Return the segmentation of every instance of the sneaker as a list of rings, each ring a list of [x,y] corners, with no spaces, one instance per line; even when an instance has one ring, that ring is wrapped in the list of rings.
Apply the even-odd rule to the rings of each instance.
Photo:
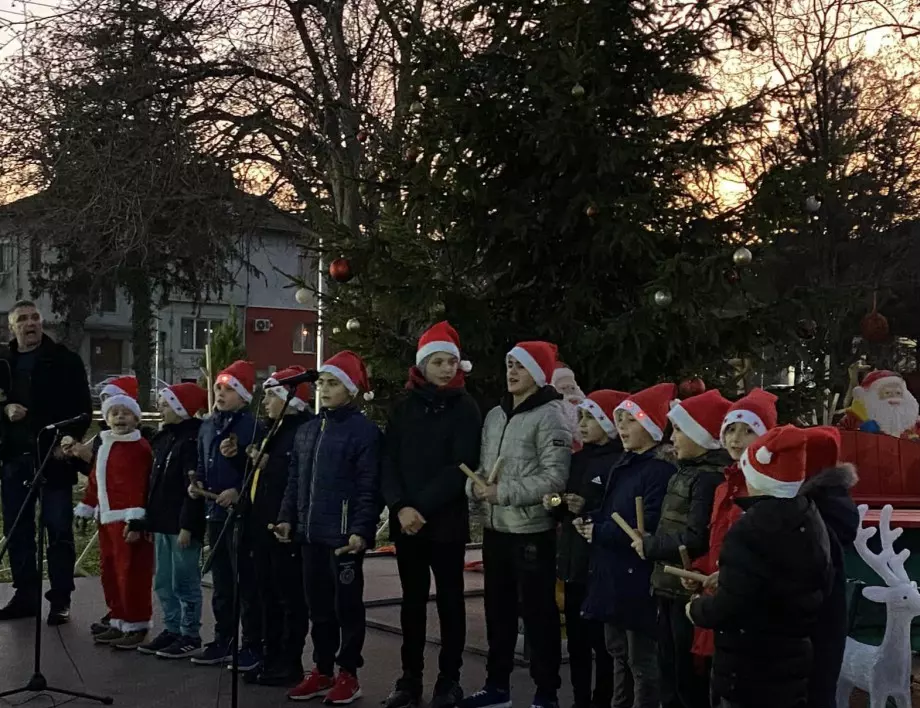
[[[106,632],[110,629],[110,614],[107,614],[97,622],[93,623],[90,628],[91,632],[94,636]]]
[[[16,592],[6,606],[0,609],[0,621],[21,619],[35,617],[38,610],[32,601],[27,600],[24,594],[20,592]]]
[[[66,624],[70,622],[71,616],[70,607],[65,605],[66,606],[52,606],[47,617],[47,625],[52,627]]]
[[[117,629],[113,628],[110,628],[104,632],[94,635],[93,639],[95,644],[108,645],[125,637],[124,633]]]
[[[238,671],[242,673],[253,671],[261,668],[262,658],[260,653],[248,647],[244,647],[239,653],[238,658]],[[232,671],[232,652],[229,658],[230,662],[226,668]]]
[[[168,646],[156,652],[157,658],[170,659],[176,659],[190,657],[201,650],[201,639],[184,636],[174,637],[174,641]]]
[[[509,690],[503,690],[487,685],[481,689],[463,699],[459,704],[460,708],[511,708],[512,704],[511,698]]]
[[[155,655],[160,651],[168,647],[177,640],[177,635],[167,630],[164,630],[151,641],[143,644],[137,647],[137,651],[146,655]]]
[[[421,686],[414,682],[401,677],[396,683],[394,688],[388,696],[381,704],[386,708],[417,708],[420,702]]]
[[[457,681],[439,678],[436,683],[432,697],[429,704],[429,708],[455,708],[463,699],[463,691],[460,685]]]
[[[243,679],[245,683],[266,686],[296,686],[303,678],[303,671],[302,666],[293,664],[289,662],[267,662],[256,670],[245,673]]]
[[[148,634],[148,629],[125,632],[123,637],[110,643],[114,649],[128,651],[136,651],[145,641]]]
[[[344,705],[349,704],[361,697],[362,693],[357,677],[353,674],[340,668],[335,680],[333,687],[327,692],[324,703],[334,705]]]
[[[311,699],[320,696],[326,696],[335,683],[332,677],[321,673],[314,667],[308,675],[294,688],[289,691],[287,696],[290,700],[303,701]]]
[[[558,699],[554,696],[548,697],[537,694],[532,701],[531,708],[559,708],[559,704]]]
[[[232,658],[229,643],[219,641],[215,641],[205,645],[200,655],[191,658],[191,663],[202,666],[208,666],[224,664]]]

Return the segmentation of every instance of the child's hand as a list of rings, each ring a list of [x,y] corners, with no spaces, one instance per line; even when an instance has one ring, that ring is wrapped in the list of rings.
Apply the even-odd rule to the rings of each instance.
[[[563,494],[563,500],[566,504],[569,511],[574,514],[580,514],[584,507],[585,499],[579,495],[573,494]]]
[[[480,498],[492,504],[498,504],[498,486],[495,484],[490,484],[480,491]]]
[[[220,442],[219,450],[222,455],[228,458],[235,457],[238,453],[238,438],[232,434]]]
[[[707,590],[714,590],[718,588],[719,580],[719,571],[716,571],[708,576],[706,580],[703,584],[703,588]]]
[[[215,500],[216,503],[223,508],[226,508],[234,504],[236,504],[239,499],[239,494],[238,490],[231,488],[224,491],[218,494]]]
[[[89,463],[92,458],[92,445],[75,441],[72,437],[68,436],[62,440],[61,449],[64,455],[77,458]]]
[[[695,580],[687,578],[680,578],[683,588],[695,594],[700,592],[703,587],[703,584]]]
[[[199,492],[202,487],[201,487],[200,483],[191,482],[189,485],[187,492],[189,496],[193,499],[198,499],[200,496]]]
[[[191,543],[192,537],[191,532],[186,529],[182,529],[178,535],[177,544],[180,549],[185,549],[189,547]]]
[[[141,536],[140,532],[136,531],[130,531],[126,525],[124,532],[124,538],[127,543],[134,543],[140,540]]]
[[[579,517],[572,520],[573,526],[578,533],[590,543],[593,541],[593,533],[594,523],[589,519]]]
[[[414,535],[419,532],[426,522],[425,518],[413,507],[403,507],[398,513],[398,518],[402,531],[408,535]]]
[[[272,531],[279,542],[286,543],[290,543],[291,541],[290,535],[291,535],[292,528],[291,524],[284,522],[280,522],[270,526],[270,530]]]
[[[28,411],[25,407],[19,404],[13,403],[7,405],[4,410],[7,417],[11,422],[17,422],[23,419],[27,415]]]
[[[642,539],[637,540],[632,543],[632,547],[637,553],[641,559],[645,560],[644,543],[644,538],[640,538]]]
[[[335,555],[337,556],[345,554],[357,554],[366,549],[366,543],[362,537],[352,534],[349,538],[348,545],[335,549]]]

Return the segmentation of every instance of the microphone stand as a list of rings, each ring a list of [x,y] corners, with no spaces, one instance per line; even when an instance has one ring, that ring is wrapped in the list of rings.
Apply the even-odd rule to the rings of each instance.
[[[90,700],[111,706],[113,698],[109,696],[101,696],[50,686],[41,670],[41,618],[45,531],[43,508],[44,473],[50,459],[62,436],[59,428],[54,428],[55,432],[54,440],[37,469],[30,484],[30,490],[19,510],[7,536],[0,548],[0,561],[6,551],[33,498],[37,498],[38,508],[36,563],[38,576],[35,588],[36,609],[34,635],[34,656],[33,673],[27,684],[21,687],[0,692],[0,699],[26,692],[51,693]]]
[[[208,557],[203,564],[202,574],[208,573],[221,544],[230,543],[233,580],[232,596],[233,632],[231,647],[231,708],[238,708],[240,631],[241,609],[240,580],[239,571],[242,547],[241,539],[246,516],[251,505],[250,491],[255,473],[264,461],[267,447],[280,428],[286,414],[295,386],[288,386],[288,395],[285,400],[279,416],[263,439],[255,463],[249,457],[246,467],[238,501],[228,511],[224,523]]]

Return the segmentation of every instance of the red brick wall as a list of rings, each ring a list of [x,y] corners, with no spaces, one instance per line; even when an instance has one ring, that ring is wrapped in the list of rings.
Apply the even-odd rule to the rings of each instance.
[[[281,369],[297,364],[309,369],[316,367],[315,353],[301,354],[294,353],[294,331],[302,325],[307,325],[310,330],[311,348],[315,350],[315,331],[318,314],[314,311],[301,309],[282,309],[249,307],[246,311],[246,330],[245,337],[247,354],[259,372],[265,372],[271,366]],[[268,319],[273,324],[268,332],[256,332],[254,322],[258,319]]]

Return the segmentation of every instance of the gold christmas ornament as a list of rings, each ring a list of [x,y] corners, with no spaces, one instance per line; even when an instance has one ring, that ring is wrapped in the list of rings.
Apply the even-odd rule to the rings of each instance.
[[[576,83],[571,89],[571,93],[574,98],[582,98],[585,94],[585,89],[580,83]]]
[[[653,300],[655,305],[663,308],[669,306],[672,302],[672,295],[666,290],[659,290],[654,293]]]
[[[753,256],[751,251],[745,247],[739,247],[733,254],[733,263],[737,266],[747,266],[751,264]]]
[[[356,318],[351,318],[347,321],[346,325],[347,331],[354,332],[359,330],[361,326],[360,321]]]

